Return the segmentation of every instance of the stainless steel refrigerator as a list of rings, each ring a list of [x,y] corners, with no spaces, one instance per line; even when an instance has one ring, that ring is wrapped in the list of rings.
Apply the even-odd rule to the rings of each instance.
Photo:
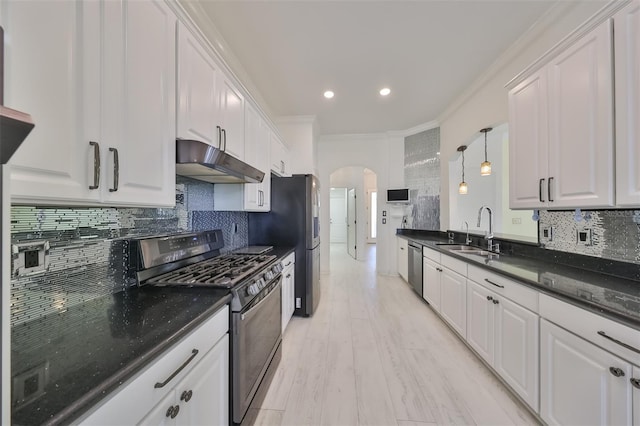
[[[315,176],[308,174],[289,177],[280,177],[272,176],[271,185],[271,211],[264,213],[250,213],[248,221],[249,225],[249,245],[260,245],[287,246],[295,248],[295,315],[302,316],[310,316],[316,311],[320,298],[320,272],[319,183]]]

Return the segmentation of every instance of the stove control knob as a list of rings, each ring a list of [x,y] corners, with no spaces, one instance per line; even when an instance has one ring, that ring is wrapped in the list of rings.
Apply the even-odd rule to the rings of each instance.
[[[261,278],[257,280],[255,285],[256,285],[258,289],[260,289],[264,288],[265,283],[263,279]]]
[[[272,271],[270,270],[265,273],[265,277],[267,280],[271,280],[273,277],[274,276]]]
[[[280,273],[283,269],[283,267],[281,263],[277,263],[273,268],[274,273],[276,274]]]
[[[255,283],[248,287],[248,291],[250,295],[256,295],[259,291],[259,289]]]

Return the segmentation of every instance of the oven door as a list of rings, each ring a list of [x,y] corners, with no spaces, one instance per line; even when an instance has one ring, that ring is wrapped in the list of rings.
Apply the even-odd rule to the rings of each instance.
[[[240,424],[253,398],[281,340],[281,288],[282,276],[278,275],[265,287],[266,295],[255,304],[250,305],[240,312],[233,314],[233,419],[234,423]]]

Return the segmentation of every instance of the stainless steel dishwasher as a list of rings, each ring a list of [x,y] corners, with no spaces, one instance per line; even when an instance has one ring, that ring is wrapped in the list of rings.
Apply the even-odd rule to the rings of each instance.
[[[423,271],[422,250],[422,246],[409,241],[408,246],[409,251],[408,256],[408,282],[418,294],[422,297],[423,293]]]

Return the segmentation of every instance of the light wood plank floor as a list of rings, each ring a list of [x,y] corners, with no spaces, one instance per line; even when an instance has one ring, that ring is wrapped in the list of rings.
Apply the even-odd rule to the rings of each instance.
[[[375,246],[370,246],[367,261],[357,261],[348,256],[344,245],[331,245],[331,273],[321,277],[322,297],[318,310],[311,318],[293,317],[283,337],[283,358],[262,403],[251,407],[243,424],[250,425],[396,425],[400,426],[453,425],[534,425],[539,423],[410,288],[400,277],[375,275]]]

